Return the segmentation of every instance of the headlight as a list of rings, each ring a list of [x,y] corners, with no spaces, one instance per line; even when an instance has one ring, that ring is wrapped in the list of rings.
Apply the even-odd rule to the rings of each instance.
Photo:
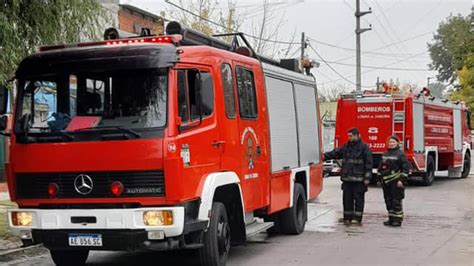
[[[32,212],[20,211],[15,211],[11,213],[12,224],[15,226],[32,226],[33,224],[33,214]]]
[[[168,210],[162,210],[158,211],[145,211],[143,214],[143,220],[145,225],[149,226],[153,226],[172,225],[173,223],[173,215],[172,211]]]

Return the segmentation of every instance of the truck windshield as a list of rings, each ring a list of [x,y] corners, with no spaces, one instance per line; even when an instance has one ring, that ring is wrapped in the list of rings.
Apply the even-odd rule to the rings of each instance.
[[[164,127],[166,123],[167,79],[167,68],[159,69],[144,69],[97,73],[69,73],[58,75],[46,75],[20,80],[19,99],[17,110],[16,133],[30,133],[37,136],[64,133],[70,136],[78,132],[95,131],[102,128],[115,129],[121,132],[131,132],[137,136],[136,132],[146,129]]]

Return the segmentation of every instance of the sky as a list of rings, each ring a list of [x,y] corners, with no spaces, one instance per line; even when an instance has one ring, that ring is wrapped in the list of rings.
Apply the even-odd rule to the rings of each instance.
[[[448,16],[460,14],[466,17],[471,11],[473,0],[360,0],[362,12],[371,8],[372,12],[361,19],[361,27],[366,28],[372,25],[372,30],[366,32],[361,35],[362,59],[362,88],[374,88],[378,77],[382,81],[397,80],[401,83],[415,84],[419,87],[426,86],[428,76],[431,82],[436,82],[436,71],[430,71],[428,65],[431,61],[429,55],[427,43],[432,41],[433,36],[441,21],[445,20]],[[308,37],[310,45],[306,51],[310,58],[320,62],[320,66],[312,71],[320,88],[345,87],[351,90],[355,88],[355,53],[355,0],[269,0],[271,10],[275,18],[271,27],[281,21],[284,21],[278,28],[278,35],[275,40],[300,42],[302,31]],[[262,17],[262,0],[245,1],[237,1],[237,10],[244,22],[240,30],[251,34]],[[121,0],[121,4],[129,4],[157,14],[161,11],[169,11],[172,7],[163,0]],[[218,1],[218,9],[225,9],[228,1]],[[298,46],[294,45],[289,54],[299,55]],[[296,31],[296,39],[291,38]],[[173,20],[173,16],[165,18]],[[171,0],[177,4],[178,0]]]

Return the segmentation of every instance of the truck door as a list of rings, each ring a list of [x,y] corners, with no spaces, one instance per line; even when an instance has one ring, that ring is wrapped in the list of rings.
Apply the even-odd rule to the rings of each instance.
[[[263,74],[259,66],[252,66],[240,63],[234,62],[234,69],[237,93],[238,111],[238,142],[240,146],[240,151],[236,155],[236,159],[241,161],[240,175],[242,186],[242,192],[244,195],[245,209],[250,210],[260,208],[266,206],[269,202],[269,170],[267,146],[267,138],[268,134],[267,123],[263,77]]]
[[[241,169],[243,161],[236,158],[236,155],[240,153],[241,148],[240,139],[236,97],[235,84],[235,80],[231,63],[222,63],[219,68],[220,70],[220,76],[219,87],[221,92],[217,93],[217,101],[222,102],[217,106],[223,106],[223,111],[220,111],[221,115],[218,116],[219,129],[221,138],[219,143],[221,151],[221,165],[223,171],[232,171],[241,176]]]
[[[180,67],[177,71],[178,109],[178,115],[181,121],[178,148],[180,152],[183,164],[182,176],[187,184],[184,189],[197,187],[203,175],[220,170],[220,148],[215,144],[219,139],[219,133],[217,125],[215,106],[215,78],[210,68],[198,67],[193,66],[188,68]],[[199,98],[203,99],[199,108]],[[201,86],[200,96],[198,86]]]

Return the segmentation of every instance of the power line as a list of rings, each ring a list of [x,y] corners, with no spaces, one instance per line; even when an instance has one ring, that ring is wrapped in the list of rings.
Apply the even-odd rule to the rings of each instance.
[[[413,68],[394,68],[379,66],[373,66],[363,65],[360,67],[364,68],[377,69],[390,70],[409,71],[429,71],[429,69]],[[332,61],[327,60],[327,62],[334,64],[348,66],[355,66],[355,64],[343,63]]]
[[[381,67],[388,67],[392,65],[394,65],[403,61],[407,59],[400,59],[395,62],[384,65]],[[361,73],[364,74],[372,72],[378,69],[371,69],[363,72]],[[349,78],[355,76],[354,74],[352,75],[350,75],[344,78]],[[342,78],[334,80],[334,82],[336,82],[342,80]],[[323,85],[328,83],[332,83],[330,82],[325,82],[319,85]]]
[[[362,53],[378,55],[382,56],[386,55],[387,56],[411,56],[411,54],[399,54],[379,53],[375,52],[382,49],[383,49],[405,42],[427,35],[433,33],[433,31],[428,31],[430,32],[425,32],[421,34],[413,36],[407,39],[401,40],[398,42],[391,43],[371,51],[361,51]],[[181,10],[199,18],[221,28],[232,31],[237,31],[234,29],[230,28],[218,23],[211,20],[175,4],[168,0],[166,0],[166,4],[167,3]],[[264,38],[257,37],[247,33],[244,33],[245,36],[263,41],[281,44],[289,44],[287,45],[295,44],[299,44],[299,42],[282,41]],[[316,43],[327,46],[341,49],[351,51],[355,51],[355,49],[344,47],[329,43],[320,41],[311,38],[310,39]],[[352,58],[352,56],[347,58]],[[340,60],[342,61],[346,59]]]
[[[411,37],[403,40],[400,42],[405,42],[419,38],[425,36],[425,35],[433,33],[433,31],[429,31],[431,32],[427,32],[417,35]],[[393,43],[391,44],[382,46],[373,50],[372,51],[372,52],[379,51],[388,47],[396,44],[397,43]],[[356,57],[353,55],[351,56],[350,56],[338,59],[334,62],[339,62]],[[426,53],[428,51],[424,51],[417,54],[414,54],[413,57],[420,56]],[[402,60],[406,60],[406,57],[405,59]]]
[[[355,83],[351,81],[346,77],[339,73],[335,68],[330,65],[330,63],[334,64],[347,65],[353,66],[354,65],[339,63],[339,62],[349,58],[353,58],[355,56],[352,56],[334,61],[327,61],[316,51],[314,47],[310,45],[310,47],[321,60],[335,73],[341,78],[337,80],[330,80],[333,82],[340,80],[344,80],[348,82],[353,85],[355,85]],[[430,31],[396,42],[383,46],[372,51],[361,51],[364,53],[380,55],[391,55],[384,53],[376,53],[376,51],[404,42],[409,41],[432,33],[434,32]],[[232,31],[236,30],[227,27],[202,16],[191,11],[181,7],[175,4],[168,0],[166,0],[167,3],[172,5],[181,10],[199,18],[221,28]],[[416,69],[388,68],[386,67],[393,64],[389,64],[385,66],[362,66],[368,68],[372,68],[372,70],[367,71],[363,72],[364,74],[378,69],[393,70],[418,71],[427,71],[429,70]],[[282,44],[299,44],[297,42],[280,41],[257,37],[246,33],[243,35],[253,38],[269,42],[277,43]],[[325,45],[349,50],[354,50],[354,49],[342,47],[328,43],[324,42],[318,41],[312,38],[308,38],[316,43]],[[426,53],[426,51],[418,54],[397,54],[400,56],[410,55],[411,56],[418,56]],[[394,64],[407,60],[406,58],[393,63]]]
[[[182,7],[175,4],[169,0],[166,0],[165,2],[181,10],[199,18],[210,23],[214,25],[222,28],[226,30],[236,32],[236,30],[225,26],[211,20],[202,16]],[[283,41],[273,40],[259,37],[246,33],[244,33],[244,35],[252,38],[268,42],[271,42],[281,44],[299,44],[299,42],[295,42]]]
[[[313,51],[320,59],[322,61],[336,74],[342,79],[348,82],[353,85],[357,85],[355,83],[345,77],[341,74],[328,63],[316,50],[310,43],[309,46]]]
[[[393,53],[383,53],[371,51],[362,51],[364,50],[360,51],[365,54],[394,57],[397,56],[412,56],[415,54],[405,53],[407,54]],[[351,51],[352,52],[357,50],[353,48],[344,47],[329,43],[321,41],[316,40],[312,38],[309,37],[307,38],[314,42],[325,46],[336,48],[343,50]],[[391,43],[390,46],[395,45],[395,43]],[[390,45],[385,45],[384,48],[386,48]],[[381,48],[377,48],[378,51]],[[431,33],[433,32],[429,32],[427,33]],[[425,52],[428,53],[428,51]],[[395,42],[398,43],[400,42]]]
[[[374,0],[376,5],[380,10],[383,18],[384,18],[388,25],[389,30],[392,32],[396,40],[400,41],[401,40],[396,30],[393,26],[389,19],[377,0]],[[407,52],[408,50],[404,44],[405,43],[399,43],[401,44],[396,46],[399,48],[400,52],[401,51]],[[392,39],[392,34],[390,34],[387,30],[386,32],[390,39]],[[378,19],[378,16],[377,19],[384,29],[382,21]],[[412,62],[412,58],[411,58],[407,60],[411,62]],[[417,75],[413,75],[414,77]]]
[[[386,48],[390,48],[391,51],[395,51],[391,49],[394,46],[398,49],[399,52],[402,51],[401,47],[402,45],[405,50],[406,53],[406,49],[403,44],[403,43],[397,35],[398,41],[398,42],[393,38],[392,34],[389,33],[382,22],[379,18],[379,17],[383,16],[386,18],[385,14],[380,5],[378,5],[381,11],[379,15],[375,16],[375,18],[378,22],[381,28],[392,43],[393,45],[387,44],[384,39],[376,28],[373,28],[373,30],[376,35],[383,44],[385,44]],[[346,0],[344,0],[344,2],[351,10],[355,9],[347,3]],[[409,74],[416,79],[418,77],[412,73]],[[406,67],[407,63],[408,62],[402,62]],[[411,61],[411,58],[407,58],[409,59],[404,59],[410,61]],[[366,19],[364,20],[369,23],[371,23]],[[364,2],[365,4],[365,0],[363,0]],[[373,0],[376,1],[378,0]]]

